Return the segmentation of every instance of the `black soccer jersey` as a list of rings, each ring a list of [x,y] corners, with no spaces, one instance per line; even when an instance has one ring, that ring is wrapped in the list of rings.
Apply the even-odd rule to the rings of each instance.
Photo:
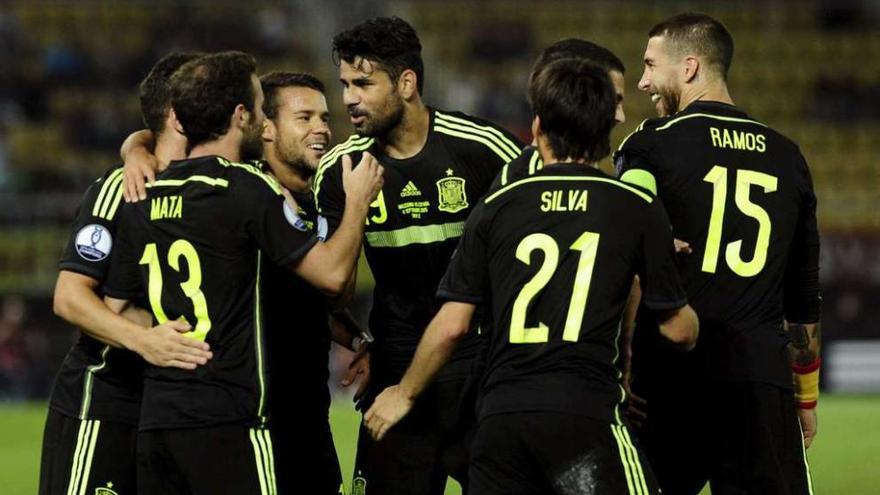
[[[70,417],[76,417],[83,420],[104,420],[128,424],[137,424],[139,419],[143,377],[143,360],[136,354],[128,350],[113,348],[80,331],[78,340],[68,353],[56,377],[50,398],[50,408]],[[122,199],[122,166],[115,166],[88,188],[77,210],[70,237],[60,263],[60,269],[85,275],[103,283],[107,275],[116,234],[118,213]]]
[[[687,303],[673,258],[671,227],[661,204],[648,194],[584,165],[554,164],[488,195],[473,213],[438,291],[439,298],[478,304],[488,300],[495,324],[491,330],[489,355],[481,396],[481,416],[512,411],[554,411],[585,415],[604,421],[620,421],[618,407],[624,398],[618,366],[621,315],[635,274],[640,274],[648,307],[658,311],[676,309]]]
[[[329,375],[328,354],[330,347],[330,335],[326,297],[307,282],[285,268],[272,264],[264,264],[262,272],[265,329],[269,380],[271,387],[269,398],[269,412],[272,420],[291,421],[295,415],[301,418],[327,418],[331,399],[328,384]],[[326,235],[326,222],[318,217],[312,193],[290,192],[297,205],[296,214],[306,227],[321,239]]]
[[[510,162],[504,165],[499,173],[495,178],[489,189],[490,193],[520,179],[532,176],[543,168],[544,164],[537,149],[533,146],[529,145],[523,148],[520,155]]]
[[[286,266],[302,257],[317,241],[284,201],[276,180],[252,165],[232,162],[213,156],[172,162],[149,190],[147,201],[124,205],[119,222],[119,234],[105,293],[113,297],[128,299],[145,289],[156,322],[183,318],[193,326],[190,336],[210,343],[214,358],[194,371],[147,366],[145,374],[141,429],[202,427],[227,423],[252,424],[265,421],[267,387],[265,346],[260,272],[263,262]]]
[[[322,160],[316,179],[315,192],[320,213],[327,218],[331,232],[340,224],[345,201],[341,177],[341,158],[348,153],[356,166],[364,151],[370,151],[385,168],[384,186],[368,215],[365,237],[365,252],[376,283],[369,324],[376,340],[372,348],[371,365],[378,374],[387,374],[392,379],[400,379],[409,364],[424,330],[439,307],[434,295],[470,212],[484,194],[502,166],[517,156],[522,148],[516,139],[495,125],[463,114],[431,109],[430,128],[424,148],[412,158],[400,160],[386,156],[373,138],[355,136],[332,149]],[[465,376],[469,370],[469,359],[476,354],[476,334],[461,345],[453,359],[440,374],[440,379]]]
[[[614,162],[622,179],[655,191],[666,206],[676,237],[690,243],[694,253],[681,257],[681,274],[688,296],[702,323],[698,351],[713,378],[762,381],[791,388],[791,373],[786,349],[787,337],[780,328],[784,316],[799,322],[816,322],[819,316],[818,271],[818,234],[816,220],[816,201],[807,164],[794,143],[733,106],[715,102],[696,102],[675,116],[647,121],[621,145]]]

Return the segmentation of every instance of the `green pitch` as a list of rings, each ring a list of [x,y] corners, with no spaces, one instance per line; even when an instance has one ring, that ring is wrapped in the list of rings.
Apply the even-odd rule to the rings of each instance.
[[[880,396],[855,397],[826,395],[821,399],[819,414],[819,435],[809,452],[815,493],[842,493],[859,494],[876,493],[876,467],[872,464],[876,459],[876,447],[880,442]],[[31,495],[36,493],[39,470],[40,445],[45,412],[44,404],[0,406],[0,491],[5,495]],[[359,416],[347,403],[335,403],[332,413],[333,428],[347,489],[351,477]],[[460,494],[458,486],[451,482],[446,494]]]

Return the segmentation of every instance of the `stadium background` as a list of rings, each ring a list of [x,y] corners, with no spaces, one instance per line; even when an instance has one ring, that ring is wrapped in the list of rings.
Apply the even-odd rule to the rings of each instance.
[[[552,41],[571,36],[587,38],[614,50],[627,66],[626,122],[612,134],[614,146],[654,109],[647,98],[636,89],[647,31],[657,21],[688,8],[713,14],[727,25],[737,44],[730,80],[733,97],[740,106],[798,142],[811,166],[819,201],[822,254],[824,366],[819,435],[810,453],[818,493],[876,493],[880,418],[880,320],[880,194],[880,138],[880,2],[873,0],[699,2],[631,1],[286,1],[0,1],[0,6],[0,385],[0,494],[35,494],[45,401],[55,372],[77,333],[51,313],[51,294],[60,253],[76,206],[86,186],[117,160],[117,147],[128,133],[141,127],[135,87],[154,61],[171,50],[245,50],[257,56],[261,72],[277,69],[314,72],[327,83],[335,143],[350,133],[329,48],[331,35],[369,16],[395,14],[409,20],[420,33],[426,65],[425,100],[436,107],[461,110],[496,121],[527,139],[529,114],[524,97],[526,75],[537,52]],[[332,418],[347,480],[349,476],[357,421],[345,391],[337,393]],[[368,312],[371,278],[363,263],[356,305],[360,318]],[[332,362],[337,369],[346,362],[345,351],[334,351]]]

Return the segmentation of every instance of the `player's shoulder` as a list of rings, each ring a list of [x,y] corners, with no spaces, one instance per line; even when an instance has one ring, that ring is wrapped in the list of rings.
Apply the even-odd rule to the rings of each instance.
[[[89,186],[88,191],[105,191],[109,192],[110,189],[119,189],[123,179],[123,164],[117,164],[110,167],[100,176],[93,181]]]
[[[655,198],[650,192],[609,175],[602,170],[578,166],[576,169],[559,169],[560,165],[552,165],[531,176],[521,176],[507,185],[487,195],[482,202],[488,205],[495,203],[499,205],[505,201],[516,201],[517,194],[522,192],[533,186],[538,186],[545,190],[548,184],[570,185],[575,184],[582,184],[600,191],[606,191],[616,197],[620,197],[624,201],[647,206],[655,203]]]
[[[453,147],[461,146],[466,148],[481,149],[496,155],[505,163],[510,162],[521,154],[522,145],[514,135],[501,126],[488,120],[473,116],[463,112],[433,109],[433,122],[432,131],[439,135],[442,139],[450,141]]]
[[[648,147],[659,138],[658,129],[668,124],[672,117],[658,117],[644,120],[631,131],[621,142],[618,148],[618,151],[630,149],[635,149]]]
[[[281,187],[276,178],[264,170],[264,165],[258,161],[248,161],[236,162],[217,156],[215,161],[204,162],[202,169],[198,171],[204,172],[203,176],[197,178],[199,182],[222,189],[228,189],[235,194],[248,194],[269,192],[279,195],[281,194]]]
[[[529,145],[523,148],[521,154],[511,161],[504,165],[490,188],[490,192],[496,190],[520,179],[531,176],[543,168],[543,162],[538,151],[535,147]]]
[[[338,144],[333,147],[320,159],[319,166],[319,172],[323,169],[328,168],[341,161],[342,157],[346,155],[351,155],[354,164],[360,159],[360,155],[371,148],[375,142],[375,138],[353,134],[343,142]]]
[[[112,220],[122,201],[123,190],[123,164],[118,164],[111,167],[93,182],[89,185],[82,199],[80,207],[83,212],[90,211],[92,216],[105,218],[107,220]]]

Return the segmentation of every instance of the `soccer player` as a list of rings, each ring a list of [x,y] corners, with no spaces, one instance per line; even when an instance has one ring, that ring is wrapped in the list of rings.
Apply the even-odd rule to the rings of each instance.
[[[115,239],[121,194],[121,165],[111,169],[88,189],[78,209],[70,238],[61,261],[54,297],[55,313],[82,329],[78,340],[68,353],[56,378],[50,398],[43,442],[39,494],[93,493],[104,487],[120,493],[132,493],[136,490],[135,473],[135,442],[141,402],[143,359],[157,366],[173,366],[191,369],[204,364],[211,356],[208,344],[183,337],[179,331],[188,331],[188,325],[180,322],[167,322],[151,329],[149,315],[134,308],[125,315],[136,319],[132,322],[109,310],[101,300],[102,286],[106,278]],[[186,140],[173,129],[168,81],[175,69],[200,55],[191,53],[173,53],[158,61],[140,85],[140,105],[145,124],[157,137],[156,154],[165,160],[184,157]]]
[[[368,154],[353,172],[349,160],[343,166],[347,200],[343,221],[333,238],[322,244],[298,222],[284,200],[276,181],[252,165],[239,162],[262,153],[263,97],[252,56],[239,52],[224,52],[206,56],[183,65],[171,78],[172,107],[188,141],[188,159],[171,163],[149,190],[147,200],[125,205],[120,213],[118,243],[105,289],[107,303],[115,310],[123,309],[139,292],[146,291],[154,318],[159,322],[182,319],[194,327],[188,337],[210,343],[214,356],[208,365],[195,371],[146,368],[138,444],[138,491],[142,493],[276,493],[271,437],[266,416],[267,387],[260,268],[266,261],[287,266],[312,285],[331,295],[342,293],[355,267],[368,206],[380,188],[382,168]]]
[[[530,82],[529,96],[535,116],[531,127],[545,166],[532,176],[512,183],[481,200],[469,219],[465,232],[437,293],[446,302],[431,322],[401,383],[383,391],[365,417],[368,430],[378,438],[394,432],[392,427],[420,401],[422,392],[467,332],[478,304],[487,304],[495,323],[490,334],[487,373],[481,392],[479,418],[470,467],[470,494],[658,493],[656,483],[620,415],[625,396],[620,380],[618,343],[622,313],[635,274],[642,276],[647,304],[655,313],[662,335],[681,347],[691,348],[697,339],[698,321],[687,303],[674,263],[670,225],[660,203],[642,190],[611,178],[596,168],[597,162],[609,153],[609,134],[614,124],[615,94],[606,70],[578,59],[563,59],[550,64]]]
[[[300,278],[272,264],[264,264],[262,268],[268,371],[272,389],[268,395],[268,411],[271,419],[275,462],[280,467],[275,474],[279,493],[294,493],[306,479],[322,493],[337,494],[342,485],[340,468],[328,421],[330,401],[327,355],[330,339],[356,352],[342,385],[350,385],[358,375],[363,375],[355,399],[359,398],[369,377],[369,355],[365,345],[370,338],[346,311],[334,311],[329,320],[326,297]],[[311,185],[321,157],[328,151],[331,138],[329,115],[322,82],[309,74],[286,72],[273,72],[260,77],[264,98],[263,161],[253,162],[278,180],[296,221],[300,221],[322,241],[327,235],[327,221],[317,215]],[[142,165],[149,169],[160,162],[151,153],[153,138],[151,132],[137,131],[121,152],[137,175]],[[300,309],[293,319],[288,309],[291,300],[297,301]],[[297,390],[298,401],[289,401],[286,391]],[[297,359],[291,359],[292,348],[296,353]],[[301,330],[291,333],[291,325]]]
[[[342,493],[341,471],[329,424],[330,393],[328,387],[328,352],[333,328],[333,340],[358,353],[350,370],[350,374],[368,373],[369,354],[364,351],[360,329],[346,312],[336,312],[329,323],[326,297],[296,275],[271,265],[264,265],[263,271],[268,367],[272,391],[268,404],[272,425],[279,494],[297,493],[304,483],[310,486],[310,492],[332,495]],[[308,73],[272,72],[259,78],[265,97],[263,108],[267,118],[263,133],[265,166],[280,183],[296,218],[323,240],[327,233],[326,221],[317,215],[310,181],[317,170],[320,158],[330,149],[331,133],[328,123],[329,115],[322,82]],[[290,301],[295,301],[300,309],[292,316],[289,310]],[[290,394],[295,394],[296,400],[290,400]]]
[[[609,77],[613,84],[617,98],[617,104],[615,112],[615,126],[625,122],[625,113],[623,104],[625,93],[624,64],[615,54],[606,48],[586,40],[575,38],[568,38],[556,42],[544,49],[539,55],[533,66],[529,78],[529,82],[545,67],[551,62],[565,58],[575,58],[590,62],[607,70]],[[502,187],[523,177],[530,176],[544,166],[533,141],[529,146],[523,149],[522,154],[511,162],[503,166],[501,172],[489,189],[493,192]]]
[[[355,160],[369,150],[386,168],[385,185],[370,210],[365,237],[366,256],[376,283],[369,326],[376,339],[371,346],[371,382],[364,397],[368,404],[382,388],[398,382],[410,362],[424,328],[438,309],[433,296],[463,229],[466,218],[504,164],[517,157],[522,146],[505,131],[490,123],[456,112],[447,112],[427,107],[422,100],[425,81],[420,41],[415,30],[402,19],[378,17],[364,22],[333,37],[333,51],[343,87],[343,99],[357,133],[323,157],[315,182],[315,193],[320,214],[327,218],[331,233],[338,223],[345,199],[341,181],[341,160],[348,155]],[[468,337],[408,421],[381,442],[374,442],[362,428],[359,436],[353,489],[375,493],[442,494],[448,474],[465,484],[466,454],[462,442],[453,442],[459,399],[478,346],[476,332]]]
[[[645,69],[638,87],[650,95],[660,114],[670,116],[646,121],[623,143],[615,159],[621,179],[655,192],[667,209],[676,237],[690,244],[693,253],[681,258],[680,270],[687,294],[702,323],[701,340],[687,361],[673,361],[648,331],[636,330],[633,351],[634,391],[647,400],[647,419],[640,437],[665,493],[698,493],[708,479],[714,493],[809,493],[811,486],[804,448],[815,434],[819,344],[817,324],[820,312],[816,202],[809,169],[796,144],[735,106],[725,82],[734,49],[732,37],[720,22],[702,14],[680,14],[657,24],[650,32],[644,57]],[[788,346],[794,346],[794,364],[789,359]]]

